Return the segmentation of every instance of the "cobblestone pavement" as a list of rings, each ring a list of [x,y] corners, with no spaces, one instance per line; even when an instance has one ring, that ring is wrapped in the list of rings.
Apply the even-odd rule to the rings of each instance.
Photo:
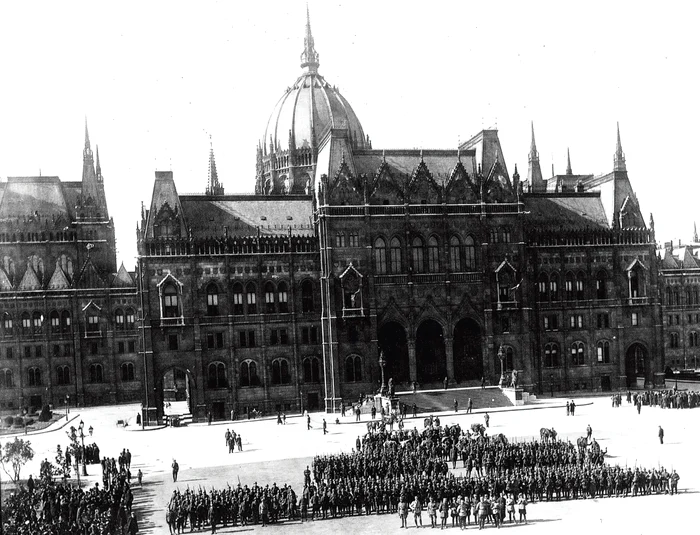
[[[135,490],[135,501],[144,533],[167,533],[165,506],[174,488],[223,486],[241,484],[291,483],[300,493],[303,479],[302,471],[315,454],[350,451],[358,434],[366,432],[365,422],[356,425],[351,417],[342,418],[338,425],[332,415],[312,414],[313,428],[309,432],[301,417],[288,417],[286,426],[277,426],[275,420],[213,423],[135,432],[115,425],[117,420],[133,417],[138,409],[137,405],[83,409],[79,415],[87,427],[94,426],[94,437],[86,437],[86,443],[96,441],[103,455],[116,457],[122,448],[129,448],[133,455],[131,472],[144,471],[144,488]],[[538,434],[541,427],[554,427],[561,438],[573,440],[584,435],[588,423],[602,448],[608,448],[607,463],[675,468],[681,477],[679,496],[656,496],[535,503],[528,507],[528,525],[505,525],[503,529],[534,533],[578,533],[596,530],[600,533],[641,534],[675,531],[688,525],[697,503],[700,465],[697,461],[700,410],[666,410],[643,407],[640,416],[630,404],[613,410],[608,398],[578,398],[576,416],[567,418],[563,405],[565,399],[549,399],[525,410],[517,408],[491,413],[490,434],[503,433],[512,440],[528,440]],[[347,518],[306,523],[289,522],[268,528],[286,533],[374,533],[399,530],[400,523],[397,514]],[[38,472],[39,462],[46,457],[53,460],[57,442],[65,446],[68,442],[64,429],[28,437],[36,453],[35,460],[24,469],[23,476]],[[442,423],[460,423],[463,427],[483,420],[483,410],[470,414],[441,413]],[[243,435],[243,452],[228,453],[223,436],[228,427]],[[88,484],[101,481],[99,465],[88,467]],[[172,482],[169,468],[175,458],[181,467],[177,484]],[[219,533],[234,533],[264,528],[250,527],[219,529]],[[665,443],[660,445],[657,436],[659,424],[666,430]],[[407,426],[423,427],[423,417],[408,420]],[[325,416],[330,433],[324,437],[320,427]]]

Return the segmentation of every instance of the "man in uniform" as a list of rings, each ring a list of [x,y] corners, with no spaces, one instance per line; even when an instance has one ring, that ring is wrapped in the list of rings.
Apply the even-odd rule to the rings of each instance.
[[[659,425],[658,435],[660,442],[660,444],[663,444],[664,432],[663,428]]]
[[[174,458],[172,465],[172,470],[173,482],[176,482],[179,470],[179,466],[176,460]]]
[[[678,495],[678,481],[680,477],[674,469],[673,472],[670,477],[671,492],[672,496],[674,493]]]

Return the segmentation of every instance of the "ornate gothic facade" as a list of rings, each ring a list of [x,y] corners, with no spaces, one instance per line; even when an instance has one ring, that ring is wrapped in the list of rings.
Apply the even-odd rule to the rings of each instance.
[[[15,413],[19,409],[40,409],[43,404],[64,405],[110,403],[141,400],[143,396],[137,325],[138,293],[133,275],[122,266],[117,270],[113,221],[109,216],[98,152],[94,162],[86,125],[82,180],[63,182],[57,177],[10,177],[0,184],[0,409]]]
[[[254,196],[225,196],[211,153],[209,181],[206,195],[178,195],[172,172],[157,173],[150,209],[144,211],[139,230],[139,267],[143,280],[145,356],[155,389],[148,391],[148,408],[160,412],[165,393],[164,378],[174,368],[186,383],[192,411],[200,417],[210,410],[217,416],[253,409],[323,408],[335,411],[341,402],[375,390],[380,380],[379,355],[384,353],[386,377],[407,388],[414,382],[476,384],[483,378],[496,384],[502,368],[519,370],[522,385],[534,391],[606,390],[664,383],[661,312],[653,220],[647,226],[630,182],[618,132],[612,172],[602,176],[573,174],[570,163],[565,174],[543,179],[533,131],[526,179],[508,171],[496,130],[484,130],[455,150],[376,150],[347,100],[318,73],[319,61],[308,21],[299,78],[276,105],[257,150],[257,174]]]

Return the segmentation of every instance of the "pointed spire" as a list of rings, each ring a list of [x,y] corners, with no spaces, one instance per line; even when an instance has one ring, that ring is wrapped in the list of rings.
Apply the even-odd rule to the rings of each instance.
[[[617,139],[616,150],[614,158],[614,171],[618,171],[625,172],[627,171],[626,167],[625,156],[622,150],[619,125],[619,121],[617,124]]]
[[[546,191],[546,183],[543,179],[540,164],[539,155],[536,147],[534,129],[534,122],[531,121],[531,143],[530,152],[528,158],[528,168],[527,181],[532,192]]]
[[[308,73],[312,74],[316,74],[319,64],[319,56],[315,49],[313,37],[311,31],[309,9],[307,3],[307,16],[306,29],[304,41],[304,49],[301,55],[301,67],[306,68]]]
[[[534,130],[534,121],[531,121],[531,144],[529,158],[531,160],[539,159],[539,157],[536,146]]]
[[[695,222],[694,223],[694,228],[693,239],[694,243],[698,243],[700,241],[698,238],[697,226]]]
[[[84,158],[88,158],[88,157],[92,158],[92,153],[90,143],[88,128],[87,117],[85,117],[85,137],[84,154]]]
[[[573,175],[571,165],[570,156],[570,152],[568,146],[567,149],[567,163],[566,174],[569,175]]]
[[[96,176],[99,182],[103,181],[101,170],[99,154],[99,148],[96,144]]]
[[[209,154],[208,177],[208,185],[206,191],[206,195],[224,195],[224,187],[219,182],[212,142],[210,134],[210,150]]]

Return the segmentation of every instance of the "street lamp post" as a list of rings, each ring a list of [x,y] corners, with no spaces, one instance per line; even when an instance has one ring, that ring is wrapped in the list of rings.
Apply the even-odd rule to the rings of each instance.
[[[678,388],[678,379],[679,371],[676,366],[676,368],[674,368],[675,382],[675,390],[679,389]]]
[[[70,395],[68,393],[65,398],[65,406],[66,416],[66,420],[68,420],[69,410],[69,399]]]
[[[384,369],[386,365],[386,360],[384,356],[384,354],[382,350],[380,350],[378,363],[379,363],[381,370],[381,381],[380,394],[384,396],[385,390],[385,380]]]
[[[497,356],[500,362],[500,373],[499,386],[503,387],[504,379],[504,361],[505,357],[503,347],[503,345],[500,345],[498,351]]]
[[[550,374],[550,381],[551,397],[553,397],[553,384],[554,378],[553,374]]]
[[[87,476],[85,457],[84,434],[84,423],[81,419],[79,427],[82,451],[81,449],[82,471],[82,475]]]

